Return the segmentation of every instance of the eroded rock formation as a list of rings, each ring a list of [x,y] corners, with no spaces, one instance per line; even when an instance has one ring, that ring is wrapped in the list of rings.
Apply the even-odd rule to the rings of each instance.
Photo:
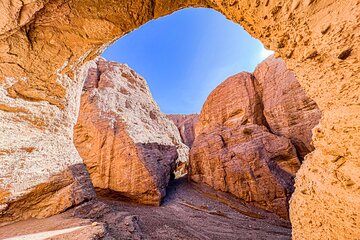
[[[238,197],[257,206],[276,213],[283,218],[288,218],[288,204],[293,188],[295,174],[300,167],[300,163],[297,157],[295,148],[287,138],[271,134],[266,127],[266,122],[263,112],[263,106],[257,82],[251,73],[239,73],[220,84],[208,97],[202,109],[196,131],[196,136],[194,144],[190,152],[190,176],[193,181],[207,184],[218,190],[229,192]]]
[[[261,100],[261,96],[257,90],[256,82],[252,74],[243,72],[229,78],[222,83],[214,91],[210,93],[201,110],[199,121],[196,127],[196,136],[203,132],[208,132],[217,127],[226,126],[232,127],[249,123],[261,125],[267,124],[262,112],[263,108]]]
[[[70,88],[65,93],[63,100],[67,104],[60,108],[46,101],[29,101],[19,98],[14,98],[9,95],[9,89],[15,82],[15,78],[6,78],[5,83],[0,86],[0,124],[1,128],[0,143],[0,222],[20,220],[32,217],[47,217],[62,212],[67,209],[95,197],[95,193],[87,170],[73,143],[73,129],[77,116],[80,97],[78,93],[81,89],[82,84],[78,77],[82,75],[82,71],[74,71],[74,80],[66,76],[59,76],[58,81]]]
[[[17,199],[9,204],[0,205],[0,225],[3,223],[32,218],[44,218],[63,212],[64,210],[95,198],[95,192],[88,173],[84,165],[82,163],[78,164],[71,165],[67,170],[56,175],[52,175],[45,183],[40,184],[29,192],[25,197],[21,197]]]
[[[283,218],[288,219],[288,202],[294,189],[294,176],[300,166],[294,147],[288,139],[271,134],[265,127],[253,124],[242,125],[231,127],[222,126],[207,133],[201,133],[196,139],[191,154],[190,167],[191,179],[196,182],[208,184],[217,190],[231,193],[237,197],[251,203],[256,206],[277,214]]]
[[[270,129],[272,133],[289,138],[297,150],[299,157],[304,158],[306,154],[310,153],[314,148],[311,143],[312,133],[311,131],[319,122],[321,115],[320,111],[314,101],[307,97],[303,89],[297,80],[293,72],[287,69],[285,64],[281,59],[277,59],[273,56],[269,56],[265,61],[258,65],[254,73],[255,78],[257,79],[264,109],[263,112]]]
[[[183,143],[187,145],[190,149],[195,139],[195,127],[197,123],[199,118],[199,114],[170,114],[166,116],[175,123],[180,133]]]
[[[186,7],[210,7],[222,13],[229,19],[243,26],[252,36],[261,40],[267,48],[276,51],[276,55],[284,59],[289,67],[294,70],[300,83],[307,93],[318,105],[323,115],[313,137],[315,151],[307,156],[296,178],[296,189],[291,202],[291,217],[294,239],[350,239],[360,235],[358,208],[360,201],[358,195],[360,172],[358,162],[360,150],[360,98],[359,78],[360,44],[360,6],[358,0],[281,1],[185,0],[156,0],[114,1],[106,0],[98,2],[87,0],[71,1],[61,0],[47,1],[43,0],[15,1],[6,0],[1,2],[0,15],[0,132],[1,165],[0,186],[0,201],[3,206],[24,197],[39,184],[46,183],[50,176],[66,170],[70,166],[81,162],[73,145],[72,130],[76,120],[76,115],[82,84],[78,79],[77,69],[84,61],[98,56],[109,43],[149,21]],[[34,147],[36,151],[21,151]]]
[[[187,162],[188,154],[188,148],[181,141],[180,136],[175,125],[162,114],[152,97],[145,80],[126,65],[108,61],[100,58],[85,64],[84,69],[88,72],[81,97],[80,113],[75,129],[74,138],[75,144],[89,172],[95,188],[103,190],[115,191],[122,196],[141,203],[156,205],[160,205],[161,200],[165,195],[168,182],[176,167],[182,166]]]

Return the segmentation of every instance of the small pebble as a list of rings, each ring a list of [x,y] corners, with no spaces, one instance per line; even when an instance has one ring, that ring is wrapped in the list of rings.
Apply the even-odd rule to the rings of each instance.
[[[348,49],[347,49],[339,54],[338,58],[342,60],[344,60],[351,55],[352,49],[350,48]]]

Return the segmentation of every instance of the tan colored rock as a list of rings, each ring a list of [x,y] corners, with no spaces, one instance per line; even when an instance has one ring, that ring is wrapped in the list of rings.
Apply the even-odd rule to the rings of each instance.
[[[312,143],[312,130],[319,122],[321,114],[315,102],[307,96],[297,80],[293,72],[287,69],[286,65],[281,59],[277,59],[273,56],[271,56],[258,65],[254,73],[255,77],[259,83],[264,109],[264,115],[271,131],[276,134],[290,139],[293,144],[296,148],[299,156],[303,159],[305,155],[314,150]]]
[[[99,58],[86,64],[84,68],[88,72],[82,93],[79,118],[75,127],[74,142],[88,169],[95,188],[103,190],[115,191],[122,196],[141,203],[156,205],[160,205],[161,199],[165,196],[167,184],[177,165],[182,165],[187,162],[188,154],[188,148],[181,141],[180,136],[175,125],[162,114],[152,97],[145,80],[127,66]]]
[[[95,193],[87,171],[83,163],[70,166],[67,170],[55,175],[51,176],[46,183],[40,184],[29,192],[23,197],[11,202],[10,204],[0,205],[5,207],[0,208],[0,224],[15,221],[31,218],[42,218],[51,216],[62,212],[67,209],[89,200],[95,198]]]
[[[190,169],[191,179],[196,182],[205,183],[217,190],[231,193],[237,197],[256,206],[277,214],[283,218],[288,219],[288,202],[294,189],[294,180],[295,174],[300,167],[300,163],[297,157],[295,148],[288,139],[269,133],[265,127],[253,124],[248,124],[231,127],[220,127],[209,132],[201,133],[195,140],[193,147],[190,152]]]
[[[27,0],[24,1],[20,0],[15,0],[11,1],[5,0],[1,2],[0,15],[0,32],[2,33],[16,29],[21,27],[30,22],[35,14],[43,8],[46,2],[45,1]]]
[[[76,110],[78,106],[82,83],[77,81],[77,69],[85,59],[91,59],[99,55],[104,48],[113,41],[149,21],[186,7],[210,7],[222,13],[229,19],[241,25],[254,37],[262,41],[267,48],[276,51],[276,56],[283,58],[290,69],[293,69],[300,83],[309,97],[317,103],[322,113],[322,118],[313,138],[315,151],[306,158],[296,178],[297,185],[291,206],[291,217],[294,239],[353,239],[360,235],[358,208],[360,201],[358,195],[360,172],[358,162],[360,150],[360,103],[359,94],[360,28],[359,24],[360,8],[357,0],[278,1],[188,0],[168,0],[103,1],[95,3],[89,0],[69,1],[56,0],[52,1],[38,0],[36,6],[25,12],[26,20],[22,21],[20,11],[28,1],[13,1],[5,0],[0,3],[0,86],[1,91],[0,102],[7,109],[22,109],[22,112],[8,112],[2,107],[0,113],[0,152],[4,153],[0,158],[2,172],[0,176],[1,202],[7,204],[25,195],[38,184],[47,182],[50,176],[65,170],[69,165],[81,162],[72,143],[72,129],[76,119]],[[36,147],[36,154],[20,150]],[[344,178],[356,184],[345,184]],[[26,168],[20,168],[25,161]],[[42,130],[36,130],[40,125]],[[312,190],[303,194],[308,189]]]
[[[257,89],[256,82],[252,74],[248,73],[242,72],[227,79],[214,90],[210,94],[202,107],[198,123],[196,127],[196,137],[202,132],[208,132],[215,128],[222,127],[220,126],[232,127],[249,123],[261,125],[266,122],[262,112],[263,108],[260,95]]]
[[[177,127],[180,133],[180,135],[184,144],[191,148],[193,143],[195,139],[195,127],[198,122],[199,116],[199,114],[168,114],[167,117],[174,122],[174,123]]]
[[[8,96],[7,88],[13,84],[14,79],[7,78],[5,84],[0,87],[0,96],[3,106],[10,106],[0,111],[0,124],[1,128],[0,141],[0,222],[21,220],[33,217],[40,218],[51,216],[95,197],[95,193],[88,173],[73,143],[73,129],[77,117],[79,96],[77,92],[81,89],[82,82],[76,81],[81,72],[76,72],[74,81],[64,75],[57,80],[69,87],[65,98],[68,103],[63,110],[45,101],[34,102]]]
[[[288,139],[270,133],[262,123],[266,124],[262,111],[262,105],[255,78],[250,73],[239,73],[220,84],[208,97],[201,112],[195,141],[190,153],[190,176],[193,181],[207,184],[217,190],[228,192],[254,205],[275,213],[288,220],[288,202],[293,191],[294,177],[300,165],[295,148]]]

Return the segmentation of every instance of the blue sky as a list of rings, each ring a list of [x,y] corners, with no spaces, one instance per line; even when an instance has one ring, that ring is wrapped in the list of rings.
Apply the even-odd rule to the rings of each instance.
[[[226,19],[222,14],[210,9],[185,9],[159,19],[150,22],[120,39],[106,50],[102,56],[109,60],[127,64],[146,79],[154,98],[164,113],[191,113],[200,112],[202,106],[210,92],[223,81],[230,76],[243,71],[252,72],[257,64],[267,57],[271,52],[264,49],[261,43],[252,37],[238,25]]]

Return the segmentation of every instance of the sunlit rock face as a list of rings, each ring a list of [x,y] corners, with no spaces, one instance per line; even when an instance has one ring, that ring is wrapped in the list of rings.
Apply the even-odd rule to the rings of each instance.
[[[195,138],[195,127],[197,123],[199,118],[199,114],[168,114],[167,117],[174,122],[174,123],[177,127],[180,133],[183,143],[187,145],[190,149],[191,148]]]
[[[279,215],[283,218],[288,218],[288,202],[293,191],[294,177],[300,166],[300,162],[297,156],[295,148],[287,138],[278,136],[269,132],[263,112],[263,106],[257,82],[251,73],[239,73],[220,84],[208,97],[202,109],[196,131],[196,138],[190,153],[190,176],[193,181],[207,184],[218,190],[231,193],[239,198]]]
[[[66,75],[58,75],[56,79],[58,83],[68,87],[63,99],[64,104],[61,108],[47,101],[35,100],[26,100],[19,97],[13,98],[8,89],[16,83],[16,79],[7,77],[4,84],[0,86],[0,189],[0,222],[10,222],[30,218],[41,218],[60,213],[83,202],[88,201],[96,196],[87,170],[73,143],[73,129],[76,122],[81,89],[83,84],[81,71],[75,71],[72,80]],[[21,82],[26,83],[29,78],[24,78]]]
[[[231,77],[218,86],[214,91],[210,93],[201,110],[199,121],[196,127],[196,136],[203,132],[211,131],[214,128],[224,126],[232,127],[241,124],[245,124],[249,123],[261,125],[266,124],[265,118],[262,112],[263,108],[261,100],[261,95],[257,89],[256,82],[252,74],[243,72]]]
[[[80,112],[74,135],[75,144],[90,174],[95,189],[113,191],[124,197],[144,204],[159,205],[166,192],[166,188],[170,178],[177,166],[187,162],[188,154],[188,149],[182,142],[176,126],[161,113],[158,106],[153,99],[145,80],[126,65],[108,61],[100,58],[85,64],[84,69],[87,74],[81,98]]]
[[[263,104],[263,112],[271,132],[289,139],[296,148],[299,156],[302,159],[309,153],[315,149],[312,143],[312,130],[319,122],[321,115],[320,111],[315,102],[308,97],[296,78],[293,72],[288,69],[283,61],[271,56],[257,66],[254,75],[258,82]]]
[[[57,0],[51,1],[40,0],[14,1],[5,0],[1,2],[0,15],[0,161],[0,195],[1,213],[10,204],[18,199],[23,198],[37,186],[48,182],[51,177],[81,162],[73,144],[72,131],[76,120],[82,83],[78,81],[77,70],[84,62],[97,56],[111,42],[149,21],[187,7],[208,7],[223,13],[227,18],[239,24],[254,37],[260,40],[267,48],[275,51],[295,73],[300,83],[310,98],[316,102],[323,115],[314,132],[313,139],[315,150],[307,155],[296,178],[296,188],[292,198],[290,212],[294,239],[353,239],[360,235],[358,207],[360,203],[358,190],[360,186],[360,168],[358,162],[360,155],[360,89],[359,85],[360,59],[360,28],[359,24],[360,6],[357,0],[277,1],[190,0],[169,0],[100,1],[96,2],[88,0],[68,1]],[[23,151],[34,147],[37,151]],[[59,209],[66,209],[66,205]]]
[[[294,75],[281,60],[271,56],[257,66],[254,74],[246,73],[241,73],[231,77],[218,86],[209,96],[202,109],[196,129],[196,137],[190,156],[191,179],[197,182],[202,182],[224,192],[229,192],[238,197],[257,206],[276,213],[283,218],[288,218],[288,203],[291,195],[294,190],[294,177],[300,166],[299,160],[314,149],[311,140],[313,127],[318,124],[320,117],[320,112],[316,104],[307,96]]]
[[[191,179],[196,182],[205,183],[217,190],[231,193],[237,197],[256,206],[277,214],[284,219],[288,219],[288,202],[293,191],[294,178],[295,174],[300,167],[300,163],[297,157],[295,148],[288,139],[274,135],[267,130],[266,127],[253,124],[242,125],[231,127],[224,126],[216,128],[209,132],[203,133],[196,137],[190,156],[190,169]]]

